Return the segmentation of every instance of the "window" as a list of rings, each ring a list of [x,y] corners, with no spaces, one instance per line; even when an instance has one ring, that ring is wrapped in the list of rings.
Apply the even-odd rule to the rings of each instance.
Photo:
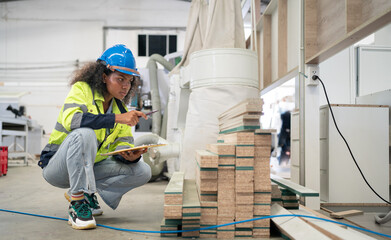
[[[172,53],[177,51],[177,36],[175,35],[138,35],[138,56],[150,56],[155,53],[159,54],[163,56],[169,53]]]

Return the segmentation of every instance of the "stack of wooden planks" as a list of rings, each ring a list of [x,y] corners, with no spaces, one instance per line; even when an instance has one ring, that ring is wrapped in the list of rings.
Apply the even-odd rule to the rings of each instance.
[[[254,195],[254,217],[256,218],[270,215],[271,199],[271,192],[270,169],[271,140],[271,135],[276,130],[267,130],[259,129],[255,130],[254,137]],[[254,222],[253,236],[258,238],[266,237],[270,237],[270,219],[266,219],[262,220],[258,220]]]
[[[282,197],[281,196],[282,202],[282,206],[287,209],[299,209],[299,200],[294,192],[291,191],[287,189],[281,189],[281,193]]]
[[[195,180],[184,179],[184,192],[183,196],[182,215],[182,230],[200,229],[201,207],[196,187]],[[182,238],[193,238],[200,237],[200,231],[190,231],[188,232],[182,232]]]
[[[182,226],[182,212],[183,196],[184,172],[175,172],[172,176],[165,190],[164,195],[164,217],[161,224],[161,231],[181,230]],[[181,234],[175,233],[162,233],[161,236],[164,237],[174,237],[181,236]]]
[[[216,143],[207,145],[206,149],[196,151],[196,174],[195,185],[183,179],[183,173],[175,173],[165,191],[165,218],[162,223],[162,229],[180,229],[187,230],[200,227],[202,228],[245,220],[270,215],[271,197],[270,166],[271,138],[272,130],[259,130],[259,120],[262,110],[262,99],[248,99],[225,112],[219,117],[220,133]],[[184,237],[218,238],[223,239],[246,238],[268,238],[270,234],[270,219],[253,221],[245,221],[240,223],[227,225],[222,227],[190,232],[183,232],[179,236]],[[174,234],[165,234],[166,237],[178,235]]]
[[[234,222],[235,218],[235,155],[236,149],[235,145],[231,144],[221,143],[216,144],[211,144],[207,145],[207,149],[212,152],[218,156],[218,175],[217,184],[218,188],[217,195],[217,225]],[[235,234],[235,225],[228,225],[230,226],[221,227],[217,229],[217,238],[234,238]]]
[[[206,150],[197,150],[197,158],[196,181],[201,203],[201,227],[213,225],[215,220],[218,225],[270,215],[271,197],[270,166],[271,138],[272,130],[259,130],[259,120],[262,110],[262,99],[249,99],[225,111],[219,118],[220,133],[216,144],[207,144]],[[256,237],[261,238],[266,238],[270,236],[270,219],[254,221],[246,221],[239,223],[220,227],[216,230],[201,231],[200,237],[227,239]]]
[[[225,133],[241,131],[246,130],[254,130],[260,128],[260,123],[259,119],[262,113],[262,107],[263,103],[262,99],[258,98],[250,98],[243,101],[224,112],[219,116],[219,127],[220,133]]]
[[[282,194],[281,190],[277,184],[272,182],[271,184],[272,190],[271,195],[272,193],[271,199],[273,205],[275,203],[281,205],[282,207]]]
[[[181,233],[161,233],[161,237],[172,237],[195,238],[200,237],[200,231],[185,231],[187,230],[200,229],[201,220],[201,206],[196,186],[195,180],[184,180],[184,172],[175,172],[172,176],[164,192],[164,217],[161,224],[161,231],[167,231],[186,230]]]
[[[218,161],[218,155],[208,151],[204,150],[196,150],[196,160],[197,164],[196,173],[196,180],[199,197],[200,201],[201,209],[201,215],[200,224],[201,228],[217,225],[217,195]],[[200,232],[200,238],[216,238],[216,228],[212,228],[214,229],[202,230]]]

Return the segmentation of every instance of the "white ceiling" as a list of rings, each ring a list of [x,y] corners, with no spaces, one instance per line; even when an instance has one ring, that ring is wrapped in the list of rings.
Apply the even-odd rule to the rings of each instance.
[[[44,20],[55,21],[104,21],[106,26],[125,26],[158,27],[186,27],[188,15],[191,3],[184,0],[24,0],[20,1],[0,2],[0,11],[2,20],[21,20],[40,21]]]

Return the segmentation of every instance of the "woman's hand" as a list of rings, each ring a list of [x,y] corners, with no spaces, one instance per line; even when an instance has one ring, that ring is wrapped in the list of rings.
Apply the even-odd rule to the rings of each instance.
[[[142,112],[133,110],[122,114],[115,114],[115,122],[117,123],[126,124],[130,126],[134,126],[139,122],[139,118],[142,117],[145,119],[149,118],[143,113]]]
[[[119,155],[120,155],[125,159],[129,161],[133,161],[139,158],[142,154],[146,153],[148,149],[146,148],[142,148],[144,149],[135,150],[137,151],[132,151],[120,152]]]

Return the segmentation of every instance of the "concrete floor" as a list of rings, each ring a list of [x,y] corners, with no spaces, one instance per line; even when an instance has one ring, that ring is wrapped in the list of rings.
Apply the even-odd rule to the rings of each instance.
[[[63,218],[67,218],[68,203],[63,195],[65,190],[54,187],[47,183],[41,176],[42,169],[34,164],[26,167],[10,167],[6,176],[0,177],[0,208],[4,209]],[[4,212],[0,211],[0,239],[27,239],[31,240],[36,239],[94,239],[160,239],[160,234],[153,234],[133,233],[113,230],[101,227],[91,230],[74,230],[65,221],[36,217]],[[115,211],[111,209],[99,198],[104,214],[95,218],[98,224],[113,226],[119,228],[159,231],[161,221],[163,217],[164,190],[168,181],[160,181],[162,182],[149,183],[126,194],[123,198],[119,206]]]
[[[7,176],[0,177],[0,208],[10,210],[63,218],[67,218],[68,203],[63,196],[65,190],[54,187],[47,183],[41,176],[42,169],[34,163],[26,167],[10,167]],[[161,239],[159,233],[134,233],[114,230],[102,227],[91,230],[74,230],[65,221],[24,215],[0,211],[0,239],[73,239],[128,239]],[[117,210],[112,210],[107,206],[99,198],[104,214],[95,218],[98,224],[112,226],[117,228],[158,231],[160,230],[160,224],[163,216],[164,191],[168,181],[162,181],[147,184],[126,194],[123,198]],[[387,209],[365,211],[364,215],[352,217],[355,222],[372,230],[391,235],[391,222],[380,226],[374,223],[373,217],[376,212],[386,212]],[[282,239],[276,234],[270,239]],[[378,236],[370,235],[378,239],[385,239]],[[341,211],[347,209],[333,209],[333,211]]]

